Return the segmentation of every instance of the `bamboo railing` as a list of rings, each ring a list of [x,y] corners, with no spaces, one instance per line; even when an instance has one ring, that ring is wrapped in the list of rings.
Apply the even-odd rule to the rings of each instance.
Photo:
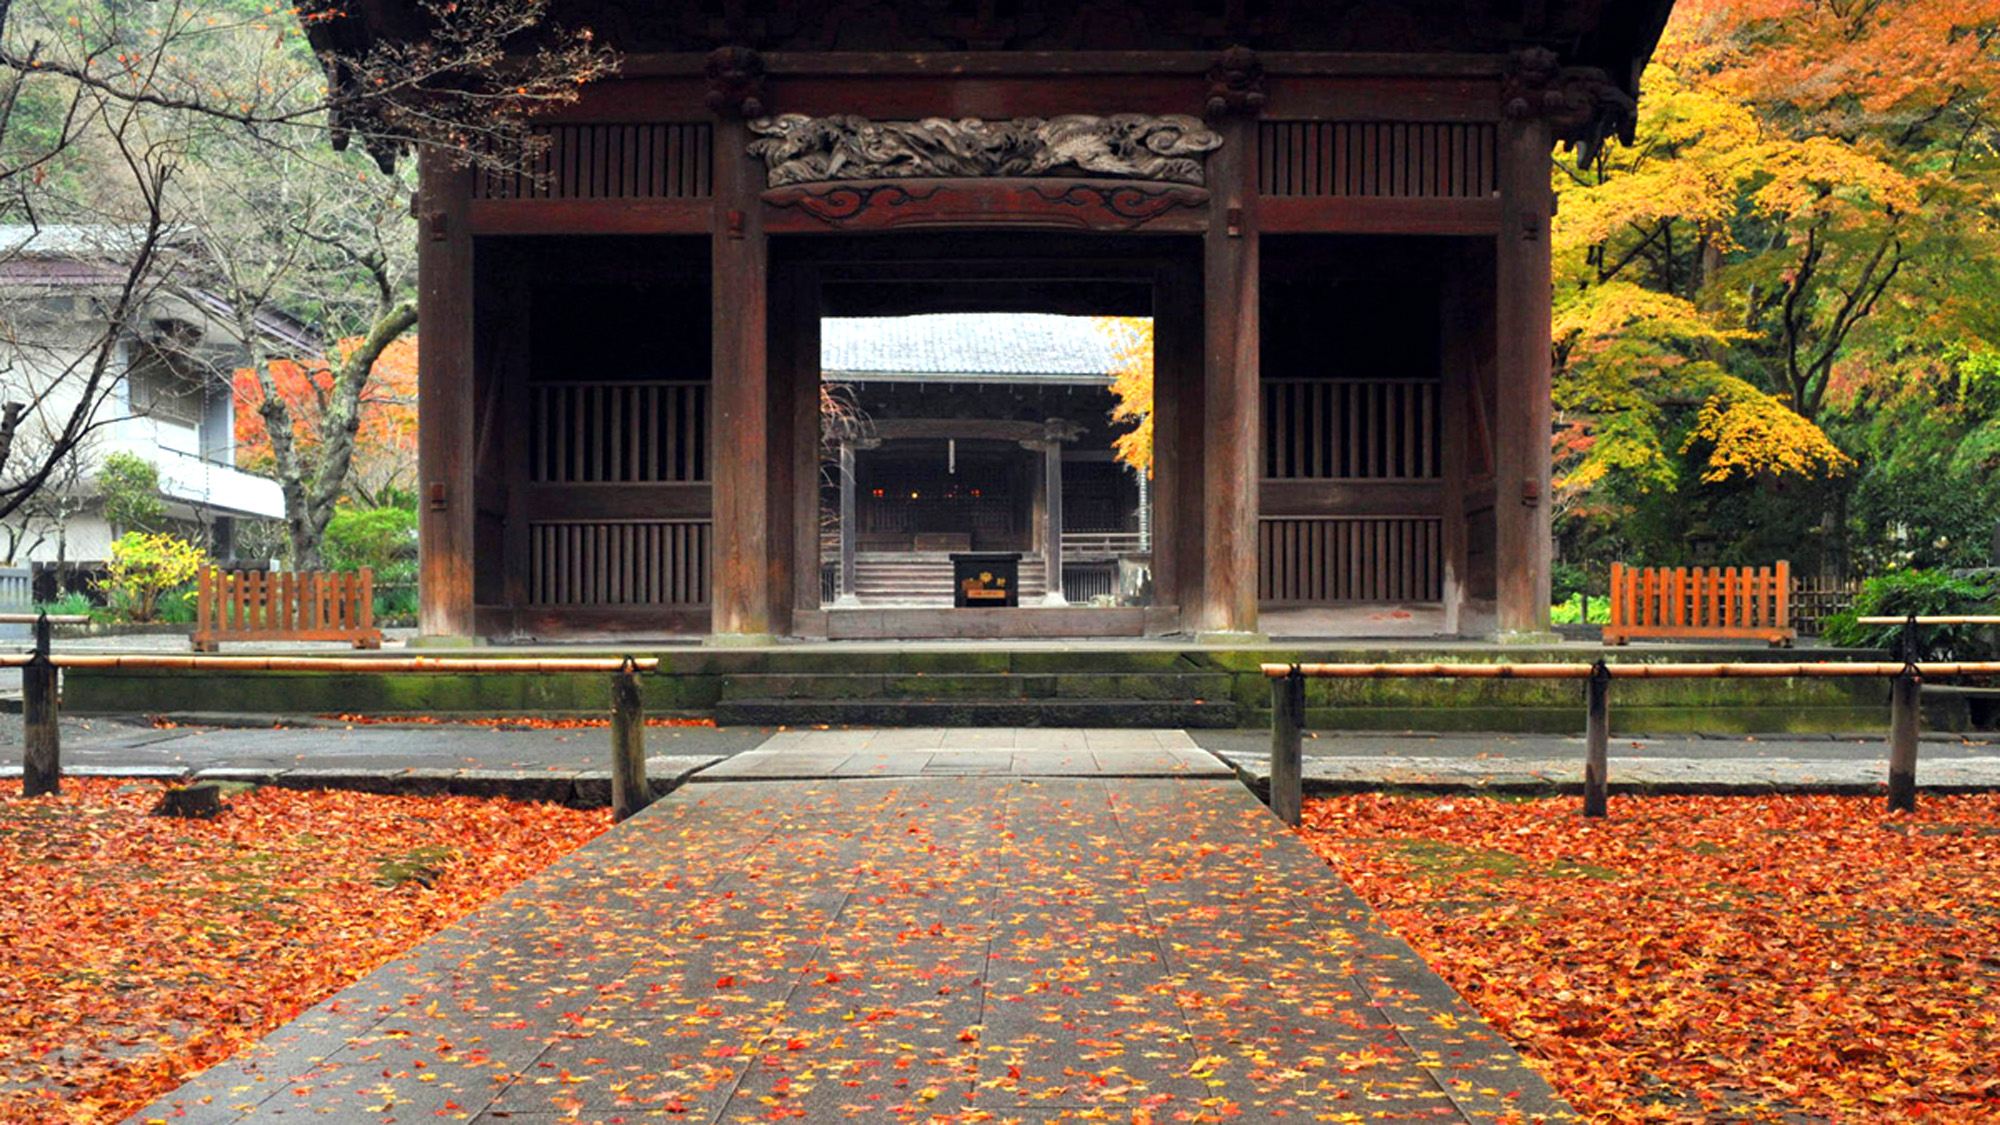
[[[1635,679],[1887,677],[1892,683],[1889,743],[1888,799],[1891,810],[1914,811],[1920,689],[1925,677],[2000,675],[2000,662],[1710,663],[1609,664],[1597,663],[1470,664],[1299,664],[1265,663],[1259,669],[1273,684],[1270,808],[1280,819],[1295,827],[1300,823],[1303,794],[1303,731],[1305,724],[1305,683],[1307,679],[1442,678],[1588,681],[1583,813],[1594,818],[1606,815],[1608,779],[1609,687],[1614,680]]]
[[[614,817],[620,821],[643,809],[652,797],[645,773],[644,714],[636,676],[658,671],[658,657],[589,657],[527,658],[395,656],[365,657],[173,655],[163,654],[56,654],[51,652],[52,621],[44,616],[37,621],[34,652],[0,655],[0,668],[17,667],[23,672],[23,796],[31,797],[60,794],[59,668],[232,672],[315,672],[397,674],[504,674],[527,675],[605,673],[611,677],[611,798]]]

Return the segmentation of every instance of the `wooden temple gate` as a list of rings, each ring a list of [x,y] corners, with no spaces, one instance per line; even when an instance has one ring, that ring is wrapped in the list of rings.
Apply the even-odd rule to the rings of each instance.
[[[966,0],[960,29],[915,30],[917,5],[866,2],[815,16],[780,0],[632,21],[613,0],[555,0],[556,19],[594,16],[627,56],[622,72],[536,126],[545,143],[519,171],[478,173],[426,154],[421,168],[423,632],[454,637],[679,631],[733,639],[828,634],[820,580],[818,317],[954,309],[1150,313],[1156,320],[1155,607],[1110,630],[1253,637],[1261,609],[1357,601],[1438,604],[1449,632],[1532,633],[1546,628],[1549,574],[1549,153],[1558,139],[1595,146],[1630,121],[1634,87],[1670,5],[1412,3],[1308,10],[1180,0],[1140,14],[1094,2],[1036,32]]]

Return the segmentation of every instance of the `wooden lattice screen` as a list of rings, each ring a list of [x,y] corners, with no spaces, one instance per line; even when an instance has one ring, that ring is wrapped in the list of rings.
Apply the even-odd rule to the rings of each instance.
[[[621,383],[538,383],[531,388],[534,408],[531,476],[536,483],[697,483],[707,480],[707,414],[709,391],[706,383],[629,382]]]
[[[1308,196],[1418,198],[1482,198],[1498,191],[1497,130],[1491,122],[1389,122],[1273,121],[1260,126],[1259,193],[1274,196]]]
[[[709,521],[580,520],[534,522],[529,525],[531,602],[540,605],[604,606],[701,606],[709,603],[711,533]]]
[[[1440,474],[1439,381],[1431,380],[1272,379],[1263,380],[1262,443],[1262,473],[1266,479],[1436,479]]]
[[[483,199],[696,199],[709,197],[712,189],[712,127],[703,123],[667,124],[563,124],[534,128],[532,148],[516,169],[483,171],[476,179],[473,197]]]
[[[1442,521],[1434,517],[1283,517],[1259,521],[1259,600],[1267,606],[1322,604],[1341,602],[1436,602],[1442,600]]]

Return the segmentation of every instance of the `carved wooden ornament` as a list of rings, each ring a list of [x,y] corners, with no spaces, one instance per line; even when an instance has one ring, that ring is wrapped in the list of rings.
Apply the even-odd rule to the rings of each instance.
[[[989,121],[976,118],[878,122],[852,115],[814,117],[792,114],[752,121],[749,128],[760,137],[749,145],[750,154],[766,162],[768,187],[837,181],[1014,177],[1068,177],[1162,181],[1197,186],[1204,183],[1203,156],[1221,145],[1223,139],[1193,116],[1125,114],[1106,116],[1081,115]]]

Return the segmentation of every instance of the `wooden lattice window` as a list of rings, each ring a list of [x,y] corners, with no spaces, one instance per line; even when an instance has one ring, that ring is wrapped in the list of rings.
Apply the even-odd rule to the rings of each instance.
[[[600,199],[698,199],[710,197],[712,186],[712,127],[706,124],[618,124],[566,124],[539,127],[532,131],[537,143],[516,171],[485,170],[475,182],[474,198],[573,200]]]
[[[1261,124],[1258,187],[1263,195],[1305,197],[1483,198],[1498,191],[1497,130],[1491,122],[1387,122],[1275,121]]]

